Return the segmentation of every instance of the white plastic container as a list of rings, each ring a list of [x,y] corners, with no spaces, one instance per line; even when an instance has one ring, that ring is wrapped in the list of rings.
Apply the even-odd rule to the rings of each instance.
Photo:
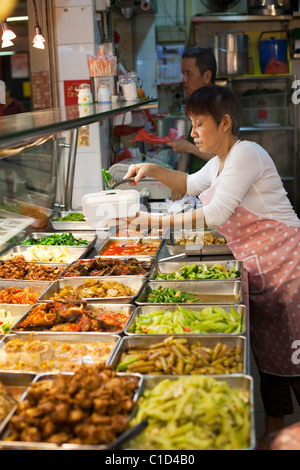
[[[114,221],[119,218],[135,217],[136,213],[140,210],[140,193],[135,190],[108,190],[97,193],[86,194],[82,199],[82,210],[89,225],[95,229],[100,226],[105,222]]]

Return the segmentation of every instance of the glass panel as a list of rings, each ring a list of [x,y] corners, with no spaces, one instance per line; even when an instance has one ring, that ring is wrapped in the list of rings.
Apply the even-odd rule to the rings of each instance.
[[[27,142],[31,142],[35,139],[90,124],[99,120],[109,118],[121,113],[136,109],[141,109],[141,105],[147,106],[152,103],[157,103],[156,99],[145,99],[133,102],[125,101],[108,104],[102,104],[96,103],[88,105],[77,105],[60,108],[32,112],[19,114],[0,118],[0,148],[3,149],[18,145],[22,145]],[[6,157],[5,151],[1,151],[0,158]]]

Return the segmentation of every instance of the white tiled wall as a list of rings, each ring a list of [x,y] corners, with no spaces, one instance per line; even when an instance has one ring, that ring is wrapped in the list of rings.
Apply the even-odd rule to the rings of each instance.
[[[58,82],[60,105],[64,106],[64,80],[76,80],[89,79],[89,73],[87,63],[87,54],[94,54],[97,48],[95,41],[97,37],[97,30],[95,29],[94,12],[94,0],[55,0],[55,23],[57,56]],[[89,126],[89,136],[90,142],[88,147],[78,147],[74,181],[74,187],[72,208],[77,209],[81,208],[81,199],[84,194],[101,191],[102,187],[102,177],[101,172],[102,166],[102,159],[108,154],[108,146],[107,139],[103,137],[101,130],[106,129],[103,134],[107,135],[107,124],[100,125],[97,123]],[[102,144],[106,142],[106,147]]]

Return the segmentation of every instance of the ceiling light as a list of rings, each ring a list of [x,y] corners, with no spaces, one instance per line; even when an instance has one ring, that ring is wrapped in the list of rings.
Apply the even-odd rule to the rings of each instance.
[[[2,28],[3,32],[2,37],[1,36],[2,41],[12,40],[12,39],[16,38],[16,36],[14,32],[7,27],[6,22],[2,22]]]
[[[39,24],[38,18],[38,14],[37,9],[36,2],[37,1],[33,0],[33,4],[34,6],[36,23],[35,30],[35,35],[33,39],[33,47],[40,49],[45,49],[45,44],[44,46],[45,40],[45,38],[43,37],[41,28]]]
[[[2,42],[1,47],[2,48],[10,47],[14,45],[14,43],[8,39],[4,39]]]
[[[29,17],[27,16],[16,16],[12,17],[8,17],[6,20],[6,22],[13,22],[28,21]]]
[[[45,49],[45,44],[44,46],[45,40],[42,34],[41,28],[38,26],[36,26],[35,29],[35,35],[33,39],[33,47],[40,49]]]

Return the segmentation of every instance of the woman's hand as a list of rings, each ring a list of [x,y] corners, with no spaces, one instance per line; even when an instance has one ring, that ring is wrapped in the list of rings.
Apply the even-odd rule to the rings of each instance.
[[[194,144],[184,139],[178,138],[180,139],[175,139],[168,142],[166,144],[171,147],[176,154],[188,153],[192,153],[194,152],[196,147],[195,148]]]
[[[149,163],[142,163],[140,164],[131,164],[124,178],[129,178],[133,177],[135,183],[139,182],[142,178],[149,177],[153,177],[155,171],[155,167],[157,167],[157,165]]]

